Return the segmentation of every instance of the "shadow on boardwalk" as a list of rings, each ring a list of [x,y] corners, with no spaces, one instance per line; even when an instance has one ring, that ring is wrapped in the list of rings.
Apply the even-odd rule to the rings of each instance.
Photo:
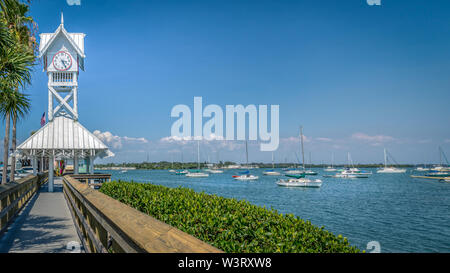
[[[40,191],[34,196],[16,218],[5,233],[0,236],[0,253],[9,252],[52,253],[71,252],[66,249],[68,243],[72,241],[78,242],[79,240],[74,227],[72,219],[62,192],[62,185],[56,184],[52,193],[47,192],[48,190],[46,186],[42,187]]]

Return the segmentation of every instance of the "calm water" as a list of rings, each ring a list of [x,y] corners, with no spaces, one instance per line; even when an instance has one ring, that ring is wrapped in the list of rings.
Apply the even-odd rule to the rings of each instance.
[[[237,171],[226,171],[222,174],[210,174],[210,178],[190,178],[172,174],[167,171],[139,170],[135,170],[122,173],[118,171],[104,171],[113,174],[113,179],[133,180],[139,182],[159,184],[171,187],[181,186],[212,194],[239,199],[245,199],[256,205],[272,207],[283,213],[291,213],[322,227],[336,234],[341,234],[349,239],[350,243],[362,249],[366,249],[368,241],[378,241],[381,245],[381,252],[450,252],[450,183],[414,180],[409,177],[414,171],[410,170],[405,174],[373,174],[369,179],[347,179],[323,178],[320,169],[317,177],[322,179],[324,183],[321,188],[286,188],[277,186],[275,182],[278,177],[261,175],[263,170],[252,170],[252,173],[260,176],[259,180],[251,182],[233,180],[231,176]]]

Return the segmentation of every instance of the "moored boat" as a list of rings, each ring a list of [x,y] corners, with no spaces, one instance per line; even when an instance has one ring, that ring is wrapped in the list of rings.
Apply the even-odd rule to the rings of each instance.
[[[285,175],[289,178],[287,179],[279,179],[276,183],[277,185],[285,187],[312,187],[316,188],[321,187],[322,183],[323,182],[319,179],[310,179],[306,178],[304,174],[302,175]]]
[[[263,172],[263,175],[272,176],[276,176],[281,175],[281,173],[276,171],[272,169],[268,170],[267,170]]]
[[[387,163],[388,161],[388,153],[386,149],[384,149],[384,168],[377,170],[377,173],[405,173],[406,171],[406,169],[397,168],[393,166],[388,167]],[[394,162],[396,161],[392,158],[392,159]]]
[[[199,141],[197,141],[197,152],[198,150],[197,157],[197,170],[192,171],[188,171],[185,175],[186,177],[195,178],[207,177],[210,175],[207,173],[201,172],[200,169],[200,150]]]
[[[250,174],[248,167],[249,166],[248,161],[248,148],[247,141],[245,141],[246,155],[246,162],[247,170],[243,172],[240,173],[240,175],[236,175],[232,177],[236,180],[244,181],[257,180],[259,179],[259,176],[257,176]]]

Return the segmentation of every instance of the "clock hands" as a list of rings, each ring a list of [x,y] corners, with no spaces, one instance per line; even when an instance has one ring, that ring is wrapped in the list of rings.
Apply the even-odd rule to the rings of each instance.
[[[60,53],[58,53],[55,57],[54,63],[55,67],[57,67],[58,70],[64,70],[68,69],[71,65],[71,60],[70,55],[67,54],[69,53],[62,52]]]

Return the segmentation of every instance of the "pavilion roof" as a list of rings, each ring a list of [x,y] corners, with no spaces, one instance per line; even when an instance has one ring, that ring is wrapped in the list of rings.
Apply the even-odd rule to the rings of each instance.
[[[43,156],[53,155],[57,157],[66,157],[70,158],[77,154],[81,158],[90,156],[99,157],[105,157],[114,155],[103,142],[90,132],[77,121],[71,118],[63,116],[58,116],[49,122],[21,144],[17,147],[17,151],[22,154],[32,156],[32,155]]]

